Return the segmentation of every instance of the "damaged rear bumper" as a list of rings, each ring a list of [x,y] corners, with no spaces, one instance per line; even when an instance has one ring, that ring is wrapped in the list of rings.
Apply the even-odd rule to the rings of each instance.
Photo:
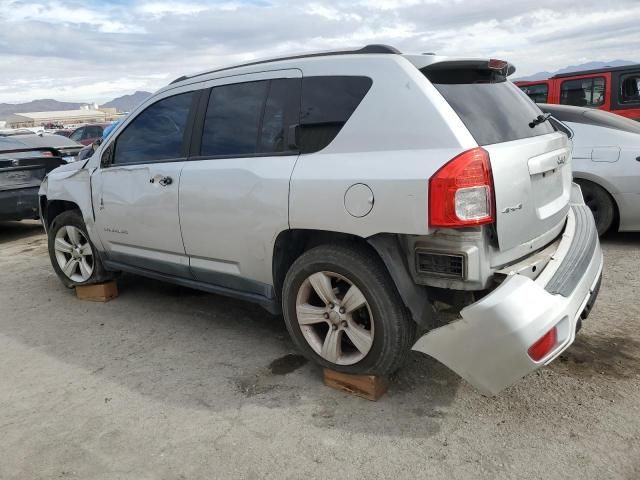
[[[583,202],[579,190],[572,196],[578,201],[571,206],[564,232],[551,261],[535,280],[519,274],[509,275],[498,288],[477,302],[466,307],[460,313],[462,318],[429,332],[417,341],[413,349],[432,356],[447,366],[481,391],[490,394],[495,394],[541,366],[548,364],[573,343],[582,316],[586,317],[597,295],[602,269],[603,259],[592,215]],[[556,345],[538,362],[528,356],[528,348],[555,326],[557,333]]]

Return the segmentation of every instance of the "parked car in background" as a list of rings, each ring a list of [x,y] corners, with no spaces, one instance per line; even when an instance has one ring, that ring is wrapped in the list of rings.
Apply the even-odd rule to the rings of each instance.
[[[47,173],[61,165],[73,160],[83,145],[61,136],[33,134],[30,132],[18,134],[0,134],[0,220],[38,219],[38,190],[43,179]]]
[[[82,144],[67,138],[54,134],[39,133],[37,134],[27,130],[16,130],[16,131],[0,133],[0,156],[7,155],[4,151],[8,149],[49,148],[55,149],[67,162],[72,161],[77,154],[82,148]],[[16,154],[11,154],[14,159]]]
[[[53,132],[57,135],[68,137],[72,134],[74,130],[72,129],[60,129]]]
[[[559,104],[593,108],[612,112],[634,120],[640,120],[640,64],[625,66],[599,69],[560,74],[556,75],[547,80],[525,81],[514,82],[536,103]]]
[[[92,156],[96,149],[117,127],[119,125],[124,121],[126,117],[123,117],[118,120],[110,124],[104,128],[103,133],[101,138],[95,141],[91,144],[84,147],[78,152],[76,160],[81,161]]]
[[[608,112],[586,108],[560,105],[538,104],[542,111],[550,114],[569,128],[573,146],[573,175],[575,180],[581,187],[585,201],[593,213],[598,231],[600,235],[612,228],[622,231],[640,231],[640,123]]]
[[[403,55],[392,47],[373,45],[361,49],[266,60],[177,79],[141,104],[87,161],[66,165],[50,173],[40,189],[40,202],[53,269],[67,287],[105,281],[116,271],[126,271],[255,302],[274,312],[282,311],[292,340],[306,356],[324,367],[355,374],[388,374],[399,368],[411,348],[435,357],[484,392],[495,393],[560,355],[570,344],[596,299],[603,259],[593,218],[571,176],[571,143],[506,77],[515,69],[503,60],[461,59],[430,55]],[[448,305],[459,317],[448,324],[438,316],[436,305]],[[416,342],[417,325],[428,332]]]
[[[103,131],[110,124],[107,123],[103,124],[94,124],[82,126],[74,130],[69,136],[69,138],[84,145],[89,145],[97,140],[102,137]]]

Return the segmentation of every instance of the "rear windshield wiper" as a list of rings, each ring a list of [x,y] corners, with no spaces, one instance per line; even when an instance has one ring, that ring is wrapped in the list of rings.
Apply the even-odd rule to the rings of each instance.
[[[540,115],[535,118],[529,123],[529,127],[533,128],[538,125],[546,121],[548,121],[551,116],[551,114],[550,113],[546,113]]]

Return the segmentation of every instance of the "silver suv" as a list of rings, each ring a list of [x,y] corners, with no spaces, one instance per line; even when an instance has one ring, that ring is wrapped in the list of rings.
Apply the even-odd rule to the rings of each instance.
[[[456,59],[432,55],[404,55],[389,46],[372,45],[361,49],[273,59],[181,77],[155,94],[128,117],[87,161],[63,166],[50,173],[40,189],[40,214],[48,232],[52,266],[66,287],[104,281],[120,270],[259,303],[272,312],[282,312],[291,337],[302,352],[320,365],[351,373],[389,374],[398,368],[411,348],[435,357],[484,392],[494,393],[556,357],[571,344],[596,295],[603,264],[593,218],[571,176],[571,146],[566,134],[555,130],[532,101],[506,78],[515,68],[501,60]]]

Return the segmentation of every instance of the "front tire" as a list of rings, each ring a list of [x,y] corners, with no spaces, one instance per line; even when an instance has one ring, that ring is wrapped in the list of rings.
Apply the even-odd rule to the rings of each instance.
[[[366,249],[355,246],[330,244],[316,247],[304,253],[293,263],[286,276],[283,287],[282,303],[286,326],[296,346],[309,359],[325,367],[348,373],[386,375],[395,372],[405,360],[415,336],[416,325],[410,318],[393,282],[378,256]]]
[[[105,271],[95,248],[88,235],[81,213],[76,210],[71,210],[62,213],[54,218],[48,231],[48,247],[50,259],[54,270],[64,285],[68,288],[72,288],[76,286],[103,282],[111,279],[112,275]]]

